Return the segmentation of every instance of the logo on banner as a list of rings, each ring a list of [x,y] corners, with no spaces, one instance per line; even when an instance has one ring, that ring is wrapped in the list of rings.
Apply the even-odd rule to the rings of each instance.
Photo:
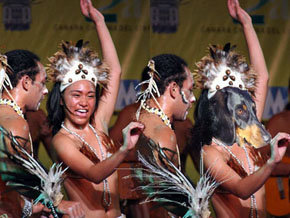
[[[31,20],[31,15],[30,0],[17,0],[11,1],[5,0],[3,3],[3,23],[5,27],[5,30],[9,30],[13,31],[18,30],[27,30],[30,28]]]
[[[179,18],[178,7],[179,1],[177,0],[166,0],[168,1],[160,0],[151,0],[150,5],[150,11],[151,23],[152,29],[154,33],[174,33],[177,31],[178,27],[178,16]]]
[[[268,92],[265,106],[263,115],[263,119],[269,119],[274,115],[279,112],[283,111],[288,101],[288,87],[270,87],[268,90]]]
[[[135,103],[136,99],[136,95],[137,93],[140,89],[135,90],[135,87],[139,84],[139,80],[121,80],[118,96],[116,105],[115,110],[117,110],[117,111],[121,110],[126,106],[130,104]]]

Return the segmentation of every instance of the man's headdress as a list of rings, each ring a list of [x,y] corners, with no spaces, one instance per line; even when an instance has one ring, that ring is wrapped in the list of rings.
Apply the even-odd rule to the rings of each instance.
[[[7,89],[12,89],[13,87],[11,83],[8,75],[13,72],[12,71],[11,67],[8,65],[7,61],[7,57],[5,55],[1,55],[0,53],[0,99],[2,95],[3,88],[7,91],[9,90]]]
[[[249,91],[253,96],[255,91],[256,85],[256,79],[257,75],[252,68],[248,66],[243,56],[233,51],[235,47],[230,45],[228,42],[223,48],[219,46],[213,45],[209,47],[209,54],[204,57],[196,64],[198,69],[195,72],[195,78],[197,81],[197,87],[204,89],[208,89],[208,98],[211,98],[217,91],[226,87],[235,87],[240,89]]]
[[[106,64],[102,63],[97,53],[85,46],[89,43],[87,42],[83,43],[83,40],[79,40],[74,46],[72,42],[62,42],[60,46],[61,50],[57,51],[53,56],[49,58],[49,62],[47,72],[50,78],[55,82],[61,82],[60,90],[61,92],[70,85],[78,81],[83,80],[87,80],[91,82],[95,85],[99,84],[104,85],[107,83],[108,79],[109,70]]]

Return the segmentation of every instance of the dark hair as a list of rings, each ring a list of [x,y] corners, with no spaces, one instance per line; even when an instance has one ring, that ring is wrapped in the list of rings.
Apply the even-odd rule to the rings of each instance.
[[[35,54],[27,50],[11,50],[13,51],[5,52],[6,57],[7,55],[8,63],[13,70],[13,74],[9,74],[9,78],[14,88],[17,85],[19,80],[25,75],[28,75],[34,82],[36,74],[40,71],[38,70],[40,70],[37,64],[37,61],[40,61],[40,58]]]
[[[61,123],[64,121],[65,117],[64,106],[59,104],[62,98],[63,100],[63,91],[61,94],[60,89],[60,82],[56,82],[53,87],[50,93],[49,94],[47,102],[46,107],[48,114],[48,118],[49,122],[52,127],[52,132],[54,136],[58,131],[59,131],[61,127]],[[99,100],[100,92],[101,91],[99,86],[97,84],[96,91],[96,103],[95,108],[97,108]],[[63,101],[65,104],[64,100]]]
[[[187,77],[184,67],[187,67],[187,63],[181,58],[175,55],[171,54],[162,54],[152,58],[153,61],[154,59],[155,64],[155,68],[158,73],[159,73],[160,77],[160,79],[155,79],[155,81],[158,87],[159,91],[161,95],[165,92],[166,87],[173,81],[177,83],[180,88],[182,88],[183,82]],[[150,68],[146,67],[142,74],[142,79],[146,78],[144,77],[143,76],[144,72],[148,72]]]

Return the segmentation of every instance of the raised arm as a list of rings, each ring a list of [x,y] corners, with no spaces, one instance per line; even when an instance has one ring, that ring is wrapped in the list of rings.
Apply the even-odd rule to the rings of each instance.
[[[257,81],[257,86],[255,99],[257,111],[257,117],[261,121],[263,112],[267,94],[268,82],[269,77],[267,68],[262,50],[257,36],[253,26],[251,18],[246,11],[241,8],[239,4],[238,0],[228,0],[227,2],[230,15],[235,19],[236,19],[241,23],[243,31],[246,41],[249,53],[250,59],[251,64],[257,73],[258,76]]]
[[[108,65],[110,70],[110,74],[109,81],[107,89],[103,90],[102,96],[101,96],[97,110],[95,113],[95,121],[98,128],[101,126],[103,131],[107,133],[108,131],[108,125],[114,110],[119,88],[119,84],[121,75],[121,68],[115,47],[110,34],[105,23],[103,15],[95,8],[93,6],[90,0],[80,0],[80,4],[83,15],[89,18],[94,22],[99,39],[102,51],[103,61]]]
[[[250,175],[243,178],[238,175],[227,163],[227,162],[220,152],[213,146],[204,146],[204,164],[206,169],[210,169],[210,173],[216,181],[222,183],[221,186],[222,188],[240,198],[245,199],[249,198],[253,194],[262,187],[282,158],[286,150],[286,146],[290,143],[290,138],[289,134],[284,133],[280,133],[271,141],[271,156],[267,163],[262,166],[259,170]],[[285,145],[281,147],[278,147],[278,141],[284,138],[286,140]]]
[[[142,124],[136,122],[132,122],[123,130],[124,142],[123,146],[115,153],[110,157],[100,162],[95,164],[91,161],[76,148],[68,137],[64,137],[61,135],[55,137],[52,142],[55,149],[57,153],[59,158],[76,173],[86,179],[97,184],[101,182],[106,178],[112,174],[127,155],[135,146],[140,134],[144,127]]]

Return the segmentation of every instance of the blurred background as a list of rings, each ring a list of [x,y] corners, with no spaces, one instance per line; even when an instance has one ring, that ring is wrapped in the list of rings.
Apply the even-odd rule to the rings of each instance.
[[[248,58],[246,45],[240,25],[232,20],[227,11],[226,0],[131,0],[92,0],[93,4],[103,13],[117,50],[122,67],[122,79],[115,114],[111,121],[113,125],[119,110],[135,101],[136,92],[135,87],[140,79],[142,70],[152,56],[163,53],[172,53],[180,56],[187,61],[191,70],[195,70],[195,63],[205,55],[209,44],[218,44],[222,45],[228,42],[237,45],[237,50]],[[86,19],[80,14],[79,0],[0,0],[0,53],[15,49],[28,49],[39,55],[43,64],[48,63],[47,58],[57,51],[58,46],[62,40],[75,42],[80,39],[90,41],[90,46],[100,52],[96,31],[93,23]],[[288,89],[290,74],[290,0],[240,0],[240,4],[251,16],[262,47],[270,75],[269,87],[266,106],[262,117],[266,121],[275,114],[283,110],[288,101]],[[187,165],[187,172],[194,181],[196,176],[193,172],[193,165],[189,157]],[[47,165],[51,164],[43,148],[40,148],[40,157]],[[40,107],[45,111],[45,100]],[[193,108],[189,116],[192,121]],[[50,82],[47,88],[51,88]],[[195,94],[199,95],[198,89]]]

